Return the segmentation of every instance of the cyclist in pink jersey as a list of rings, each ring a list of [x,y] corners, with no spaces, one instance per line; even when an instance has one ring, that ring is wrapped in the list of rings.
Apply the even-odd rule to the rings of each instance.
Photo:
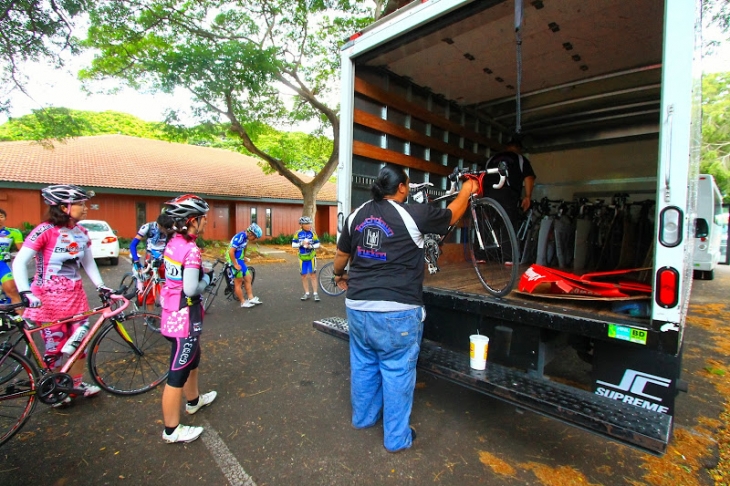
[[[25,295],[30,304],[24,313],[24,318],[39,322],[49,322],[87,311],[89,307],[79,271],[82,266],[99,291],[112,292],[104,284],[90,249],[91,241],[85,228],[76,224],[87,216],[86,201],[95,194],[74,185],[51,185],[40,191],[49,209],[44,222],[32,230],[15,258],[13,269],[19,293]],[[43,330],[45,350],[44,358],[53,369],[57,366],[65,343],[77,328],[88,323],[88,318],[78,321],[49,327]],[[74,388],[82,390],[85,397],[96,395],[100,391],[99,387],[82,382],[84,359],[78,359],[68,372],[74,379]],[[28,264],[35,257],[36,272],[32,284],[28,284]],[[62,405],[72,402],[70,396],[57,405]]]
[[[203,271],[201,253],[195,242],[204,229],[207,221],[208,204],[197,196],[187,194],[165,203],[163,213],[174,219],[172,230],[174,234],[168,241],[164,254],[166,280],[161,292],[162,303],[161,332],[172,344],[170,371],[162,398],[162,409],[165,429],[162,434],[163,440],[168,443],[195,441],[203,431],[202,427],[180,425],[180,405],[184,394],[186,401],[186,414],[193,414],[214,401],[217,395],[216,390],[200,395],[198,384],[198,369],[201,353],[200,337],[204,314],[200,296],[211,280],[210,274]]]

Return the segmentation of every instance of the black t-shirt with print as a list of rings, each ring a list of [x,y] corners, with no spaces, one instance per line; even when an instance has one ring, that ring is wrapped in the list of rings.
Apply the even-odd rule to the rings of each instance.
[[[352,212],[345,222],[337,245],[339,250],[350,255],[350,260],[347,299],[375,301],[390,301],[405,304],[422,305],[422,286],[424,271],[423,235],[427,233],[443,234],[448,230],[452,211],[428,205],[409,205],[387,200],[377,201],[371,200]]]

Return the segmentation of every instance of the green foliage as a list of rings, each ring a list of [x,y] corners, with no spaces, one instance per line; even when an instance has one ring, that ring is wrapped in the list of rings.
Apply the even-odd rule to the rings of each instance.
[[[703,75],[702,87],[702,142],[700,172],[711,174],[715,177],[718,186],[724,197],[725,202],[730,202],[730,72]]]
[[[125,249],[129,249],[131,242],[132,238],[118,237],[120,248]]]
[[[32,224],[28,222],[23,222],[21,226],[22,226],[19,230],[21,233],[24,239],[25,240],[28,236],[35,226]]]
[[[282,233],[275,237],[270,238],[265,240],[262,240],[258,243],[265,245],[274,245],[278,246],[287,245],[291,245],[292,239],[292,234],[287,235]]]
[[[330,235],[329,233],[325,233],[319,237],[321,243],[333,244],[337,244],[337,236],[335,235]]]
[[[98,112],[73,110],[60,107],[35,110],[30,114],[10,120],[0,126],[0,141],[34,140],[50,148],[55,140],[62,142],[73,137],[109,134],[116,134],[226,149],[248,155],[252,155],[230,131],[230,124],[220,124],[206,123],[190,128],[163,123],[146,122],[132,115],[112,111]],[[332,150],[332,140],[325,137],[308,135],[302,132],[282,132],[262,123],[256,122],[247,125],[247,129],[255,142],[280,157],[290,169],[302,172],[321,170]],[[266,164],[263,169],[267,174],[274,171]]]
[[[34,140],[49,146],[53,140],[63,141],[73,137],[107,134],[118,134],[162,140],[169,139],[159,123],[143,122],[138,118],[128,114],[111,111],[100,112],[82,111],[51,107],[44,109],[34,110],[31,114],[12,119],[0,126],[0,141],[27,140]]]

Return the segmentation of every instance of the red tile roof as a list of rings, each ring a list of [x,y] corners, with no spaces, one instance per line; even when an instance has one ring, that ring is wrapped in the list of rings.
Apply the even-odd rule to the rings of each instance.
[[[226,150],[119,135],[101,135],[71,139],[65,143],[54,142],[54,148],[48,149],[30,141],[0,142],[0,181],[49,184],[58,183],[70,183],[86,187],[128,189],[201,194],[215,196],[250,198],[269,198],[302,201],[301,191],[279,174],[266,175],[257,164],[262,162],[255,158]],[[336,201],[336,185],[328,182],[323,187],[318,195],[318,201]],[[304,181],[312,177],[301,176]]]

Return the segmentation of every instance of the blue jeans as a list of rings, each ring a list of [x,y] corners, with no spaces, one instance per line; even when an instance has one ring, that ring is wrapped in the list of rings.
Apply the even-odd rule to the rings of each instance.
[[[347,313],[350,338],[352,425],[356,428],[364,428],[372,426],[383,416],[384,444],[387,451],[394,452],[411,447],[412,439],[409,425],[416,379],[416,367],[423,331],[422,308],[391,312],[371,312],[359,311],[348,308]]]

